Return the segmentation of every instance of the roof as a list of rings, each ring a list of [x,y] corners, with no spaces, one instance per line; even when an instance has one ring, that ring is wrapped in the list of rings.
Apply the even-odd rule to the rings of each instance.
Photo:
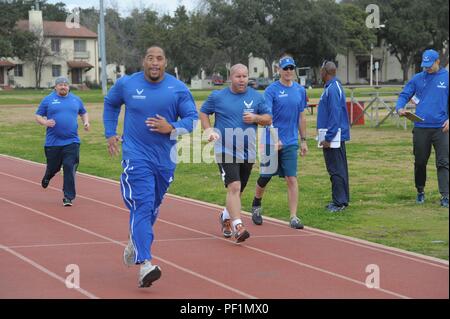
[[[84,61],[67,61],[67,64],[69,68],[93,68],[94,66]]]
[[[14,67],[15,65],[14,63],[4,60],[0,60],[0,67]]]
[[[44,35],[46,37],[56,37],[79,38],[97,38],[97,34],[83,26],[80,25],[79,28],[68,28],[65,22],[55,21],[43,21]],[[29,20],[19,20],[16,25],[20,30],[29,31]]]

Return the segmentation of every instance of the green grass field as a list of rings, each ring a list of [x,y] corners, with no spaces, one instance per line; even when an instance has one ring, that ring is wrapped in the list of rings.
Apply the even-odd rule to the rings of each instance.
[[[308,115],[309,154],[304,158],[299,159],[299,213],[305,225],[448,260],[449,254],[449,227],[448,210],[440,208],[436,172],[434,165],[434,153],[430,159],[428,170],[427,201],[424,206],[415,205],[415,192],[413,180],[413,163],[411,133],[411,126],[406,130],[397,127],[391,120],[376,130],[368,125],[356,127],[351,130],[352,140],[348,145],[348,155],[350,179],[351,205],[343,214],[330,215],[325,212],[324,207],[330,200],[331,189],[322,154],[313,138],[315,134],[315,116]],[[0,105],[12,100],[22,102],[16,104],[33,104],[33,106],[0,106],[0,153],[44,163],[45,159],[43,149],[45,130],[34,122],[35,105],[40,101],[41,95],[0,92]],[[92,129],[89,133],[79,130],[82,141],[80,171],[95,175],[118,180],[121,173],[120,158],[112,158],[107,154],[101,118],[102,104],[87,104],[91,120]],[[170,189],[170,193],[224,205],[225,193],[217,166],[213,164],[198,164],[180,163],[177,168],[175,180]],[[275,177],[269,185],[263,201],[264,215],[288,221],[287,191],[284,180]],[[243,209],[249,212],[254,192],[254,187],[258,174],[258,168],[256,164],[243,198]],[[101,102],[100,92],[90,91],[81,95],[89,102]],[[198,105],[208,96],[208,91],[193,91]],[[30,102],[23,103],[28,97]]]

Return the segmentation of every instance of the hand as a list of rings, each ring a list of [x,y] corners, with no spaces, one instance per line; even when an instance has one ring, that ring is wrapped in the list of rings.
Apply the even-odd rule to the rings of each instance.
[[[396,112],[400,115],[398,116],[405,116],[406,110],[403,108],[400,109]]]
[[[209,128],[205,130],[206,137],[207,135],[208,142],[217,141],[220,137],[220,136],[214,129],[210,128]]]
[[[84,129],[85,131],[89,131],[90,125],[90,124],[91,123],[88,122],[84,123]]]
[[[170,134],[174,128],[171,124],[169,124],[165,118],[157,114],[156,117],[147,118],[145,122],[148,127],[150,127],[150,131],[157,132],[163,134]]]
[[[257,115],[253,113],[247,112],[245,112],[243,116],[243,119],[244,123],[248,124],[252,124],[257,122]]]
[[[45,125],[47,127],[54,127],[56,124],[56,122],[52,119],[48,120],[46,120]]]
[[[283,145],[282,141],[279,139],[275,144],[275,149],[279,151],[280,150],[282,149]]]
[[[324,148],[330,148],[331,144],[331,142],[325,140],[321,142],[320,145]]]
[[[447,119],[444,123],[442,127],[443,127],[443,130],[441,130],[445,133],[447,133],[449,130],[449,120]]]
[[[107,139],[108,146],[108,150],[111,156],[114,156],[119,154],[120,153],[119,146],[118,144],[121,140],[120,136],[116,135],[117,136],[113,136]]]
[[[300,155],[303,157],[307,155],[308,151],[308,146],[306,141],[302,141],[301,143],[300,150]]]

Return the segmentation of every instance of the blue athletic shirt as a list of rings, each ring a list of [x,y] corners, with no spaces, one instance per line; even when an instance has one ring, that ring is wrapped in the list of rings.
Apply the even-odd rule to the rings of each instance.
[[[253,161],[256,157],[256,134],[257,124],[248,124],[244,123],[243,118],[244,112],[249,112],[257,114],[267,114],[271,115],[271,110],[266,104],[262,95],[252,88],[247,88],[246,93],[233,93],[229,87],[221,90],[212,92],[201,108],[201,112],[208,115],[215,114],[215,119],[214,128],[219,132],[220,138],[215,144],[215,154],[224,153],[239,159]],[[233,131],[235,136],[233,139]],[[229,129],[227,134],[226,129]]]
[[[150,117],[156,117],[157,114],[165,118],[176,130],[177,134],[191,133],[198,119],[198,115],[193,97],[186,85],[166,72],[163,81],[156,83],[151,83],[145,79],[143,71],[129,76],[124,76],[118,80],[108,93],[104,100],[104,110],[103,117],[106,138],[117,135],[116,131],[122,104],[125,104],[125,113],[122,149],[124,160],[148,160],[161,169],[175,169],[177,163],[172,161],[170,155],[172,147],[176,145],[176,138],[171,138],[171,134],[164,134],[150,131],[145,122]]]
[[[46,132],[45,146],[63,146],[75,143],[81,143],[78,134],[78,115],[82,115],[87,112],[80,98],[69,92],[66,96],[60,96],[54,91],[42,100],[35,114],[49,119],[53,119],[56,123],[54,127],[47,127]]]
[[[440,128],[449,117],[448,112],[448,99],[449,91],[448,87],[449,81],[449,72],[445,69],[440,69],[437,73],[429,74],[425,71],[417,74],[408,82],[399,96],[396,107],[397,112],[401,108],[403,108],[414,95],[419,99],[419,103],[416,106],[416,114],[420,117],[424,119],[424,122],[414,122],[415,127],[430,128]]]
[[[325,140],[331,142],[338,132],[339,127],[341,130],[341,141],[346,141],[350,140],[350,133],[348,115],[346,104],[346,98],[344,90],[338,79],[335,77],[327,82],[325,85],[324,91],[321,96],[318,108],[317,117],[317,129],[327,129],[327,132],[325,136]]]
[[[278,137],[284,146],[293,145],[298,145],[298,134],[300,114],[303,112],[307,105],[306,96],[306,90],[296,82],[293,82],[292,86],[288,87],[282,84],[280,80],[271,84],[265,91],[265,100],[268,107],[272,110],[273,118],[273,122],[272,126],[278,130]],[[270,137],[268,128],[266,131],[266,138]]]

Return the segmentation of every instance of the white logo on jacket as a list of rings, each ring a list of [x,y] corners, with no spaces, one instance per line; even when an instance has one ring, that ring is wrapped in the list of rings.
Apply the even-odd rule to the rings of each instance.
[[[437,88],[441,88],[446,89],[447,87],[445,84],[447,83],[443,82],[439,82],[439,86],[438,84]]]
[[[132,95],[132,98],[135,99],[146,99],[146,96],[143,96],[142,94],[144,90],[145,89],[138,90],[140,89],[136,89],[137,95]]]

